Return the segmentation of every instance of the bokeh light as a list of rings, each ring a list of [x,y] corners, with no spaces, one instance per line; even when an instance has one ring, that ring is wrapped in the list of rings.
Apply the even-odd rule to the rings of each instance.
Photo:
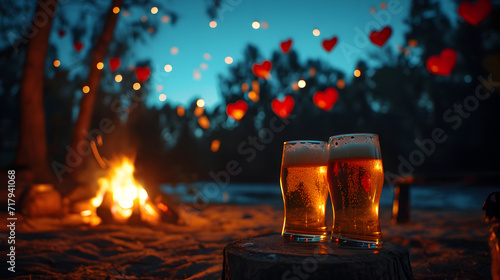
[[[211,59],[211,55],[209,53],[205,53],[204,52],[203,57],[205,60],[210,60]]]
[[[252,24],[252,28],[257,29],[261,28],[260,27],[260,23],[258,21],[254,21]]]
[[[316,69],[313,67],[311,67],[309,71],[309,76],[314,77],[316,74]]]
[[[98,70],[102,70],[104,67],[104,63],[102,62],[98,62],[96,66]]]
[[[302,80],[299,80],[297,84],[299,88],[303,88],[307,85],[306,84],[305,80],[301,79]]]
[[[118,7],[113,7],[113,10],[112,10],[114,14],[118,14],[120,12],[120,8]]]
[[[166,23],[170,21],[170,17],[166,15],[164,15],[161,20],[162,20],[163,23]]]
[[[205,105],[205,101],[202,99],[198,99],[196,103],[197,106],[200,107],[204,107]]]
[[[54,60],[53,64],[55,67],[59,67],[61,64],[62,63],[58,60]]]
[[[241,85],[241,89],[243,93],[244,92],[248,91],[249,87],[250,86],[246,83],[244,83]]]
[[[166,64],[164,67],[165,72],[171,72],[173,68],[172,67],[170,64]]]
[[[140,83],[137,82],[133,84],[133,89],[135,90],[139,90],[141,87]]]
[[[220,140],[219,140],[216,139],[212,140],[211,144],[211,148],[210,148],[212,152],[217,152],[219,150],[220,146]]]
[[[252,91],[255,91],[258,95],[260,92],[260,85],[258,81],[257,80],[253,80],[252,83]]]
[[[345,86],[345,81],[343,79],[339,79],[337,82],[337,86],[339,89],[343,89]]]
[[[200,117],[204,112],[204,107],[195,107],[194,112],[194,114],[196,117]]]
[[[141,21],[144,22],[146,22],[148,19],[148,17],[144,15],[144,16],[141,17]]]
[[[193,79],[198,80],[202,79],[201,78],[201,74],[199,70],[198,69],[194,69],[193,72]]]
[[[261,26],[263,29],[267,29],[269,26],[270,25],[266,22],[262,22]]]
[[[356,77],[360,77],[361,75],[361,71],[358,69],[357,68],[354,72],[354,76]]]
[[[162,103],[163,102],[165,101],[167,97],[166,98],[166,94],[161,94],[159,95],[159,99]]]
[[[207,116],[205,115],[198,117],[198,122],[201,128],[202,127],[204,129],[208,129],[210,126],[210,121],[209,121]]]
[[[209,25],[212,29],[213,28],[217,27],[217,22],[215,21],[210,21]]]
[[[177,113],[179,117],[183,117],[185,114],[185,110],[183,106],[178,106],[176,109]]]
[[[175,46],[170,49],[171,54],[175,55],[178,54],[179,50],[178,47]]]
[[[233,62],[233,58],[229,56],[228,55],[225,59],[225,63],[228,64],[234,63]]]
[[[156,7],[152,7],[151,10],[152,15],[153,14],[157,14],[158,12],[158,8]]]
[[[314,37],[315,36],[319,36],[320,34],[320,33],[319,29],[314,29],[313,32]]]
[[[118,74],[117,74],[114,79],[115,79],[116,82],[120,83],[123,79],[122,75]]]
[[[208,64],[204,63],[201,63],[200,66],[201,69],[204,70],[208,69]]]
[[[89,92],[90,92],[90,87],[86,85],[82,88],[83,93],[85,94]]]
[[[157,91],[160,92],[163,90],[163,86],[161,85],[157,85],[156,88]]]
[[[248,93],[248,97],[251,101],[256,102],[260,101],[258,100],[260,99],[259,94],[254,91],[249,91]]]

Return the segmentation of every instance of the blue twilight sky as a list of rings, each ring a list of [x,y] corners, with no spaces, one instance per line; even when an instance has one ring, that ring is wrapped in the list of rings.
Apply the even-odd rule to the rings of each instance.
[[[368,53],[383,50],[367,40],[370,31],[389,25],[392,29],[392,34],[385,46],[397,51],[397,46],[405,44],[403,35],[408,29],[403,23],[409,12],[411,4],[410,0],[368,1],[347,1],[317,0],[313,1],[293,0],[266,1],[262,0],[222,0],[222,11],[213,19],[218,23],[214,29],[209,26],[211,20],[206,12],[207,0],[195,0],[191,1],[171,0],[168,8],[178,14],[179,18],[177,24],[161,23],[155,35],[150,37],[144,42],[138,42],[131,48],[137,61],[152,59],[152,74],[150,80],[153,89],[149,94],[147,104],[160,107],[163,103],[159,99],[160,93],[167,96],[165,101],[173,105],[186,105],[196,98],[201,98],[205,100],[207,107],[211,108],[220,102],[218,74],[228,74],[229,65],[224,62],[227,56],[233,57],[233,64],[243,59],[243,52],[248,44],[256,45],[265,59],[270,59],[273,51],[278,51],[280,42],[289,38],[293,39],[292,49],[298,52],[300,60],[321,59],[349,74],[352,73],[358,60],[368,58]],[[338,43],[329,54],[322,47],[321,42],[325,39],[329,39],[333,36],[338,36]],[[161,9],[155,16],[146,9],[130,11],[130,16],[134,13],[140,13],[148,17],[163,17]],[[453,16],[457,8],[447,0],[444,9]],[[255,21],[268,24],[268,28],[253,29],[251,24]],[[172,70],[169,74],[163,70],[166,64],[172,65]],[[316,28],[320,30],[320,36],[314,36],[312,31]],[[194,79],[194,71],[199,71],[201,78]],[[175,55],[170,52],[173,47],[179,48]],[[158,85],[162,87],[161,91],[155,90]],[[208,68],[202,70],[204,62]],[[382,3],[386,4],[386,9],[382,8]],[[210,59],[204,57],[208,52]],[[347,52],[354,49],[354,53]]]

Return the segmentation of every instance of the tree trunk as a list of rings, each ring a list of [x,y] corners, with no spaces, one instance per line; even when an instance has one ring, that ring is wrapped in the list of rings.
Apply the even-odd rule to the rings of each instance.
[[[95,101],[101,77],[101,71],[96,66],[98,62],[104,62],[108,49],[110,43],[111,43],[118,16],[118,14],[113,13],[113,7],[122,7],[123,0],[114,0],[107,13],[106,20],[101,34],[97,40],[89,67],[90,69],[86,84],[90,88],[90,92],[83,95],[80,102],[80,108],[78,117],[73,130],[70,146],[70,148],[78,153],[78,145],[89,144],[87,136],[91,124]],[[76,166],[71,174],[72,179],[78,181],[78,175],[83,166],[85,156],[81,154],[77,154],[81,157],[81,163],[77,166]]]
[[[39,0],[34,16],[29,41],[27,47],[20,89],[20,117],[19,140],[15,165],[26,167],[33,175],[33,183],[48,183],[51,179],[50,172],[48,167],[47,158],[47,150],[44,109],[43,104],[44,76],[44,70],[46,57],[49,41],[50,30],[57,6],[57,0]]]

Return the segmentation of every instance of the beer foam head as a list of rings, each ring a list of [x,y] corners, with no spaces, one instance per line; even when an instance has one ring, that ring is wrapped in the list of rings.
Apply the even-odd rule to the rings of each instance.
[[[283,153],[283,157],[282,162],[283,165],[326,165],[328,160],[327,143],[323,141],[301,140],[299,141],[291,141],[285,142]]]
[[[329,159],[352,158],[370,158],[381,159],[380,148],[378,139],[378,135],[374,134],[347,134],[349,135],[332,136],[329,140]]]

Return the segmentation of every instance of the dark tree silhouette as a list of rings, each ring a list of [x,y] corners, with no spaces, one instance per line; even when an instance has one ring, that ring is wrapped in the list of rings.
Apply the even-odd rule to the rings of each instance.
[[[37,183],[45,183],[51,181],[50,173],[47,162],[47,150],[45,126],[45,118],[43,106],[44,72],[45,60],[47,52],[50,30],[57,6],[57,0],[40,0],[36,9],[32,26],[30,32],[30,38],[27,45],[25,59],[19,92],[20,100],[20,110],[21,114],[19,132],[19,142],[15,164],[18,166],[24,166],[31,170],[33,174],[33,181]],[[46,17],[46,22],[39,22],[37,16]]]

